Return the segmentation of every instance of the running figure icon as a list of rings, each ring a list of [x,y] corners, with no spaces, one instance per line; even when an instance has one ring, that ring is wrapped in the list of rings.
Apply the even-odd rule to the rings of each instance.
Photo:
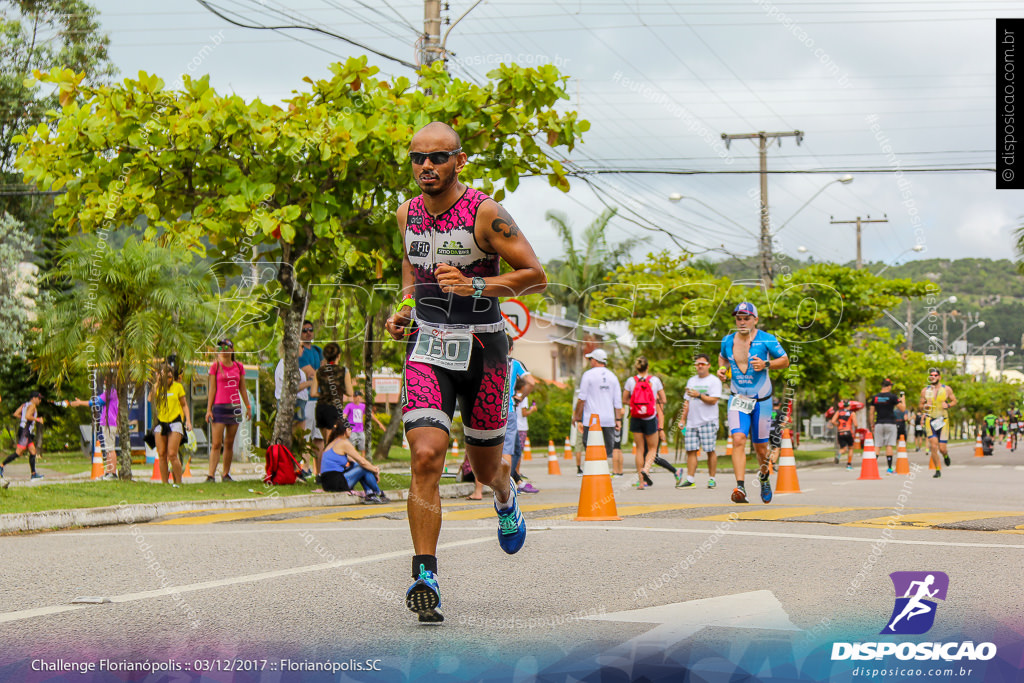
[[[930,604],[923,601],[923,597],[935,597],[940,589],[928,590],[935,583],[935,576],[929,573],[924,580],[911,582],[906,593],[903,597],[909,599],[901,613],[888,625],[887,630],[895,632],[895,624],[905,617],[907,621],[916,616],[932,612],[935,608]],[[916,586],[916,594],[910,595],[914,590]]]

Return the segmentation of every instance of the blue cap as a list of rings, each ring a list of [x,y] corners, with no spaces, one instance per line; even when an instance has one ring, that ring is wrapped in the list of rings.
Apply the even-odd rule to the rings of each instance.
[[[736,306],[733,311],[733,316],[740,314],[747,314],[753,317],[758,317],[757,309],[751,302],[742,302]]]

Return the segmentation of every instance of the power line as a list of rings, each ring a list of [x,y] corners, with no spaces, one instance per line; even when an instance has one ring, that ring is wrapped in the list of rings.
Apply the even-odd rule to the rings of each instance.
[[[244,28],[277,31],[295,29],[307,30],[333,37],[353,45],[388,60],[396,62],[415,71],[417,67],[412,63],[379,51],[364,44],[323,28],[305,25],[285,25],[267,26],[246,24],[231,18],[221,12],[228,11],[221,8],[216,8],[207,0],[196,0],[196,2],[218,17],[229,23]]]

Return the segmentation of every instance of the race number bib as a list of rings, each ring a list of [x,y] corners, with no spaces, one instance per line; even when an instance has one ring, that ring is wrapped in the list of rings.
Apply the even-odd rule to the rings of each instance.
[[[730,401],[729,410],[735,410],[745,414],[751,413],[757,403],[757,399],[753,397],[734,395]]]
[[[930,423],[933,433],[938,433],[943,429],[945,422],[944,418],[939,417],[931,419]]]
[[[427,363],[447,370],[462,371],[467,369],[470,361],[473,339],[472,334],[465,332],[446,331],[434,328],[421,328],[416,340],[415,346],[409,357],[411,361]]]

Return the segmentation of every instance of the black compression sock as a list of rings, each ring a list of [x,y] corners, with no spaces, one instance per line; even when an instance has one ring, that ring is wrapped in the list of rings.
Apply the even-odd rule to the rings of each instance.
[[[9,457],[4,460],[1,466],[5,466],[19,457],[18,453],[13,455],[10,455]]]
[[[437,574],[437,558],[433,555],[414,555],[412,562],[412,575],[415,580],[419,578],[421,564],[427,570]]]
[[[30,470],[32,474],[36,474],[36,455],[30,454],[29,456]]]
[[[887,463],[889,468],[892,468],[893,457],[888,455],[887,456]]]

